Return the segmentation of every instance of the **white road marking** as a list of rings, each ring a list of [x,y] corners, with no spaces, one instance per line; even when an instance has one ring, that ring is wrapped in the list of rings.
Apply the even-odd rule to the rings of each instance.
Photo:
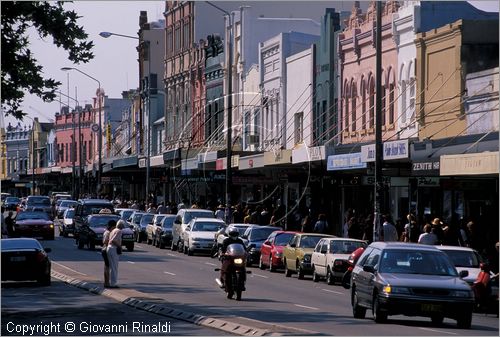
[[[87,276],[87,274],[82,273],[75,270],[64,265],[54,261],[55,260],[51,260],[51,262],[57,265],[74,272],[81,275]]]
[[[205,262],[206,265],[214,266],[218,266],[217,265],[209,262]]]
[[[135,247],[138,248],[144,248],[140,245],[135,244]]]
[[[322,291],[329,292],[337,294],[344,295],[344,293],[332,290],[326,289],[322,289]]]
[[[170,275],[175,276],[176,274],[170,272],[164,271],[164,273]]]
[[[438,330],[427,328],[420,328],[418,329],[434,332],[443,333],[453,335],[457,335],[457,333],[450,332]]]
[[[253,273],[252,275],[254,275],[258,277],[265,278],[266,278],[266,279],[270,277],[258,274]]]
[[[166,255],[173,257],[177,256],[175,254],[167,253]]]
[[[135,262],[131,261],[126,261],[126,262],[131,264],[135,264]]]
[[[320,310],[319,308],[307,306],[296,304],[293,305],[295,306],[308,309],[315,310]]]

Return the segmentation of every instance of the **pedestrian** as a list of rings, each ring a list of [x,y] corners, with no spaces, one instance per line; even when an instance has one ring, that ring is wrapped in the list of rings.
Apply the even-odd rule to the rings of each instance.
[[[260,220],[261,218],[261,222],[260,225],[266,226],[271,224],[272,225],[271,219],[272,217],[267,208],[268,207],[264,207],[260,215],[261,215]],[[279,220],[274,218],[273,221],[277,220]]]
[[[326,220],[326,215],[324,214],[319,214],[318,219],[318,220],[315,224],[313,230],[313,232],[318,233],[327,233],[328,229],[328,224]]]
[[[119,220],[115,228],[111,231],[107,247],[107,254],[109,262],[110,270],[110,288],[118,288],[117,284],[118,272],[119,255],[121,254],[122,244],[122,230],[125,226],[124,220]]]
[[[306,215],[302,221],[301,224],[301,232],[307,233],[311,231],[311,220],[309,215]]]
[[[403,236],[403,240],[401,241],[407,242],[411,242],[415,243],[418,242],[419,237],[421,233],[418,225],[415,220],[415,216],[411,213],[407,215],[407,217],[408,223],[405,224],[404,229]]]
[[[342,237],[345,238],[349,238],[349,234],[348,232],[350,224],[350,222],[353,217],[350,218],[345,220],[347,221],[344,222],[342,233]]]
[[[102,256],[104,261],[104,287],[109,287],[110,285],[110,266],[108,257],[107,252],[107,247],[109,243],[110,235],[111,231],[116,227],[116,221],[112,220],[110,220],[107,225],[107,227],[104,233],[103,234],[103,241],[101,253]]]
[[[432,223],[432,232],[437,236],[438,244],[442,244],[444,238],[444,234],[442,226],[444,225],[442,221],[438,218],[434,218],[433,222]]]
[[[149,203],[149,206],[146,212],[149,213],[155,214],[156,212],[156,208],[155,208],[153,203]]]
[[[157,209],[157,213],[160,214],[167,214],[167,208],[165,207],[165,203],[162,201],[159,205]]]
[[[13,212],[11,211],[10,210],[6,219],[5,217],[5,223],[8,237],[12,239],[15,235],[14,226],[14,221]]]
[[[250,209],[246,209],[245,214],[245,216],[243,222],[246,224],[250,224],[251,222],[251,213]]]
[[[360,228],[358,220],[354,217],[351,217],[350,221],[349,219],[348,236],[349,238],[358,239],[360,238]]]
[[[134,200],[133,204],[131,206],[132,209],[139,210],[139,205],[137,201],[138,200]]]
[[[424,226],[424,233],[423,233],[419,236],[418,243],[420,244],[435,245],[438,243],[438,239],[436,235],[432,231],[432,227],[429,223]]]
[[[387,242],[394,241],[398,241],[398,237],[397,230],[395,226],[392,222],[392,217],[388,214],[387,214],[383,216],[383,221],[384,221],[382,226],[383,228],[383,241]]]
[[[225,220],[225,216],[224,205],[220,204],[217,208],[216,213],[215,211],[215,216],[216,218],[221,220]]]

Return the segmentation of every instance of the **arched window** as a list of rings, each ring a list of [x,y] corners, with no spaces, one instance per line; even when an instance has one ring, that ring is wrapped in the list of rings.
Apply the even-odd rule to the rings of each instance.
[[[410,85],[409,100],[409,111],[408,115],[410,120],[412,121],[415,117],[415,91],[416,91],[415,87],[416,83],[415,78],[411,78],[410,80],[409,87]]]
[[[383,86],[380,88],[382,89],[381,96],[382,105],[381,110],[382,116],[382,125],[385,125],[386,123],[386,88],[387,87]]]
[[[407,104],[406,81],[404,80],[402,81],[401,82],[400,90],[401,94],[401,99],[400,97],[401,103],[401,123],[405,124],[407,119],[406,116],[408,112],[406,111],[407,107]]]
[[[369,88],[369,109],[370,113],[369,118],[369,124],[370,128],[374,128],[375,108],[375,100],[374,102],[375,96],[374,81],[373,76],[370,81]]]
[[[356,130],[356,122],[357,118],[356,114],[357,94],[356,86],[353,83],[351,94],[352,95],[351,100],[351,106],[352,106],[351,110],[352,117],[351,121],[352,129],[351,127],[352,132],[355,132]]]
[[[362,130],[366,128],[366,85],[364,79],[365,78],[362,78],[360,86],[361,96],[361,101],[362,99],[361,106],[361,128]]]
[[[394,104],[395,92],[395,88],[394,83],[391,83],[389,86],[389,124],[393,124],[394,122]]]
[[[341,129],[344,131],[349,131],[349,98],[350,94],[349,85],[348,86],[346,82],[345,84],[344,93],[344,127]]]

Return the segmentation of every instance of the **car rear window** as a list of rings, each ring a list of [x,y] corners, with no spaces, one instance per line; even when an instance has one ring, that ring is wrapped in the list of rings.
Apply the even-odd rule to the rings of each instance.
[[[366,244],[363,242],[359,242],[347,240],[335,240],[330,242],[330,251],[334,254],[350,254],[360,247],[366,247]]]
[[[194,218],[213,218],[215,217],[213,212],[211,211],[193,211],[191,212],[185,212],[184,216],[183,223],[187,224],[188,223]]]
[[[250,232],[249,240],[254,241],[261,241],[267,239],[271,233],[277,230],[277,228],[253,228]]]
[[[314,248],[322,237],[318,236],[302,236],[300,242],[300,247],[303,248]]]
[[[29,197],[27,201],[28,205],[45,205],[50,206],[50,200],[48,197],[44,197],[32,196],[33,197]]]
[[[293,236],[295,234],[291,233],[281,233],[283,234],[278,234],[276,237],[275,242],[274,244],[278,246],[283,246],[287,245],[290,240]]]
[[[92,216],[89,220],[89,226],[92,227],[102,227],[107,226],[108,222],[113,220],[117,222],[121,219],[120,218],[119,216]]]
[[[207,222],[203,222],[199,221],[201,222],[195,222],[193,225],[192,231],[195,232],[205,231],[210,232],[217,232],[221,227],[222,223]]]
[[[142,225],[146,225],[149,224],[152,220],[154,216],[154,214],[147,214],[143,215],[140,221],[141,226]]]
[[[38,220],[38,219],[45,220],[50,220],[50,219],[47,213],[43,212],[34,212],[26,211],[18,214],[16,218],[16,221],[27,220],[35,219]]]
[[[69,219],[75,218],[74,217],[75,210],[73,209],[68,209],[65,213],[65,217]]]
[[[4,200],[8,203],[13,202],[19,202],[20,200],[19,198],[15,197],[8,197]]]
[[[40,243],[36,240],[24,239],[6,239],[2,240],[1,250],[4,251],[10,250],[25,249],[38,249],[42,250],[43,248]]]
[[[162,223],[162,227],[165,228],[171,228],[173,227],[174,219],[175,221],[175,216],[171,217],[165,217]]]
[[[87,204],[83,206],[83,215],[86,215],[97,214],[103,209],[109,209],[112,214],[114,210],[112,205],[100,204],[93,204],[95,205],[89,204]]]

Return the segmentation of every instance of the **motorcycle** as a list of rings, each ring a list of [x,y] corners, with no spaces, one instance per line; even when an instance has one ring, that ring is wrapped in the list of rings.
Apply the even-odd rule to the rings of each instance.
[[[246,275],[251,273],[250,271],[246,271],[246,256],[247,254],[244,246],[240,244],[234,243],[228,246],[225,254],[220,257],[223,263],[227,266],[223,285],[220,279],[216,278],[216,282],[221,288],[224,287],[224,289],[227,294],[227,298],[230,299],[236,294],[236,300],[241,300],[242,293],[245,289]],[[215,271],[220,271],[220,268],[216,268]]]
[[[356,263],[366,248],[360,247],[350,254],[350,255],[347,261],[348,267],[342,278],[342,286],[346,289],[350,289],[350,283],[352,272]]]

